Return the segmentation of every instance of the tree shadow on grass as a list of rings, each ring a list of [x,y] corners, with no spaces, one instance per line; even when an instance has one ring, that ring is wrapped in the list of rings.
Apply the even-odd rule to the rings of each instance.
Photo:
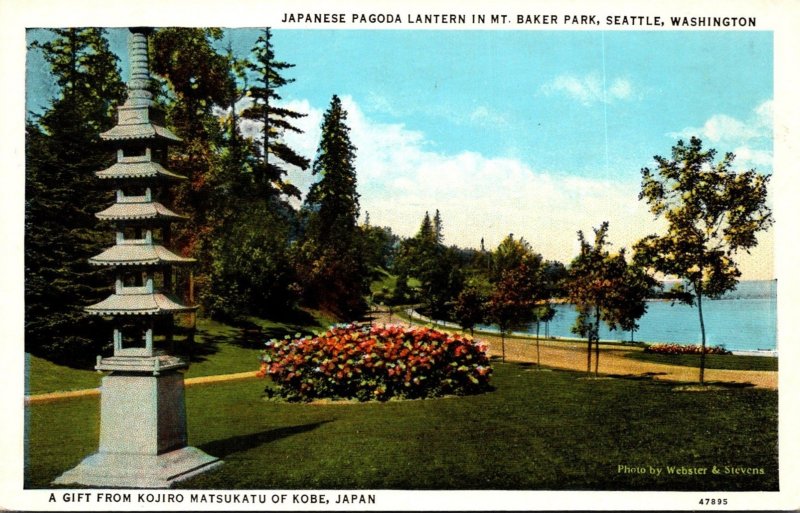
[[[274,441],[311,431],[323,425],[333,421],[334,420],[326,420],[317,422],[295,426],[283,427],[245,435],[239,435],[220,440],[216,440],[199,446],[198,448],[215,457],[224,458],[236,453],[246,451]]]
[[[607,376],[611,378],[632,380],[639,381],[654,381],[656,376],[667,375],[667,372],[646,372],[642,373],[622,374],[610,374]]]
[[[673,391],[680,392],[704,392],[709,391],[732,390],[755,388],[755,384],[750,382],[733,382],[707,381],[702,385],[698,382],[682,382],[672,383],[674,386]]]
[[[638,374],[611,374],[607,376],[611,378],[641,381],[651,381],[673,387],[677,391],[704,391],[723,390],[753,388],[755,384],[748,382],[737,382],[707,381],[703,386],[697,382],[664,380],[657,380],[655,376],[660,376],[667,375],[667,372],[646,372]]]
[[[263,349],[265,343],[272,339],[282,339],[286,336],[293,338],[298,334],[302,336],[315,336],[314,330],[323,329],[310,314],[301,311],[279,316],[272,320],[280,325],[265,326],[248,319],[238,319],[232,324],[236,329],[237,333],[225,341],[243,348],[252,349]]]

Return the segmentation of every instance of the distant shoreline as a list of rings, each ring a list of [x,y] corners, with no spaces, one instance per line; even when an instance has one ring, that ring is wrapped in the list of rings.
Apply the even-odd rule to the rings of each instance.
[[[445,328],[462,330],[461,326],[453,322],[437,320],[433,320],[410,308],[396,313],[395,315],[401,315],[407,320],[414,322],[428,323]],[[735,355],[746,356],[779,357],[777,349],[747,349],[745,350],[731,350],[731,354]],[[668,343],[675,343],[670,341],[646,341],[638,340],[632,343],[618,339],[600,339],[599,342],[606,345],[633,346],[639,346]],[[540,340],[549,340],[568,343],[585,342],[586,338],[548,335],[550,336],[540,336]],[[535,340],[537,335],[526,332],[513,331],[507,334],[508,337]],[[475,334],[481,334],[495,336],[500,334],[498,330],[489,330],[482,328],[477,328],[473,330]]]

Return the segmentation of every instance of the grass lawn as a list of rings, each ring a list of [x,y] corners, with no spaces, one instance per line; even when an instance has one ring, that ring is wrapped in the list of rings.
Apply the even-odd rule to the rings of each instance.
[[[304,323],[299,324],[251,318],[245,327],[235,327],[208,319],[199,319],[194,344],[178,344],[175,353],[191,363],[190,367],[184,375],[188,378],[258,370],[259,361],[258,357],[266,341],[275,337],[282,337],[287,334],[293,335],[297,332],[321,331],[335,321],[313,312]],[[102,374],[90,369],[77,369],[58,365],[26,353],[26,394],[37,394],[99,387]]]
[[[709,369],[742,370],[767,371],[778,371],[778,357],[739,355],[717,355],[711,354],[706,356],[705,367]],[[700,368],[700,355],[671,355],[652,353],[646,353],[642,351],[632,351],[625,354],[629,358],[655,363]]]
[[[382,293],[385,291],[388,295],[392,295],[397,285],[397,276],[390,273],[384,269],[379,269],[375,277],[370,285],[370,289],[373,294],[378,293]],[[421,283],[417,278],[409,277],[407,283],[410,288],[415,289],[420,287]]]
[[[261,399],[265,381],[257,379],[193,386],[186,389],[190,443],[226,461],[220,468],[181,483],[180,487],[207,489],[448,489],[615,490],[776,490],[778,485],[777,434],[777,391],[757,389],[739,389],[676,393],[673,385],[648,381],[617,379],[588,380],[580,373],[562,371],[540,372],[524,365],[495,363],[494,391],[479,396],[366,404],[289,404]],[[27,406],[25,487],[47,488],[52,479],[94,451],[98,440],[99,399],[82,398]],[[756,469],[757,474],[710,474],[712,465]],[[668,467],[708,468],[708,475],[668,474]],[[648,468],[644,474],[627,472],[620,466]],[[661,475],[649,474],[650,467],[663,469]]]

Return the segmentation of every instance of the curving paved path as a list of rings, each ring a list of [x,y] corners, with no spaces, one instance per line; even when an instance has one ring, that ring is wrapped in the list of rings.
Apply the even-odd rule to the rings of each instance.
[[[95,396],[100,394],[100,388],[87,389],[31,395],[25,396],[25,404],[39,403],[78,397]],[[257,370],[252,371],[222,375],[205,376],[185,379],[184,384],[188,386],[199,384],[228,381],[256,377]]]
[[[699,369],[692,367],[671,365],[648,362],[625,357],[625,353],[636,349],[617,346],[605,346],[601,345],[601,353],[599,363],[599,373],[606,375],[616,375],[648,378],[673,382],[697,383],[699,379]],[[586,342],[540,341],[540,356],[541,365],[551,368],[580,371],[586,371]],[[705,369],[705,383],[750,384],[758,388],[778,389],[778,373],[774,371],[748,371],[713,369]],[[535,340],[507,337],[505,341],[505,355],[507,361],[535,363],[537,359]],[[501,337],[480,333],[475,338],[489,345],[489,355],[499,357],[502,353]],[[387,314],[375,313],[373,322],[377,324],[410,324],[394,316],[390,320]],[[593,353],[592,371],[594,368],[594,351]]]
[[[635,349],[601,345],[601,353],[599,369],[601,374],[630,377],[645,378],[674,382],[696,383],[699,378],[698,368],[652,363],[625,357],[624,353]],[[539,353],[540,362],[544,367],[569,370],[586,371],[586,343],[541,341]],[[705,379],[707,383],[747,384],[761,388],[778,389],[778,373],[773,371],[748,371],[713,369],[705,369]],[[505,356],[507,361],[518,362],[537,363],[537,351],[535,341],[529,339],[513,338],[505,338]],[[32,404],[72,398],[99,395],[100,388],[25,396],[25,404]],[[184,381],[186,386],[256,377],[256,370],[241,373],[188,378]],[[490,356],[502,356],[502,342],[499,336],[480,334],[477,339],[488,344]],[[373,324],[408,324],[395,316],[390,319],[386,313],[373,313]]]

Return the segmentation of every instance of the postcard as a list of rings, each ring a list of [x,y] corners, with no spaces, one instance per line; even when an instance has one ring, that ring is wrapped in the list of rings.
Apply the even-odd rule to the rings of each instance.
[[[349,2],[218,0],[60,4],[42,0],[15,9],[3,4],[4,130],[3,312],[6,386],[0,507],[41,511],[148,510],[745,510],[798,508],[796,328],[797,119],[798,6],[791,2],[532,2]]]

